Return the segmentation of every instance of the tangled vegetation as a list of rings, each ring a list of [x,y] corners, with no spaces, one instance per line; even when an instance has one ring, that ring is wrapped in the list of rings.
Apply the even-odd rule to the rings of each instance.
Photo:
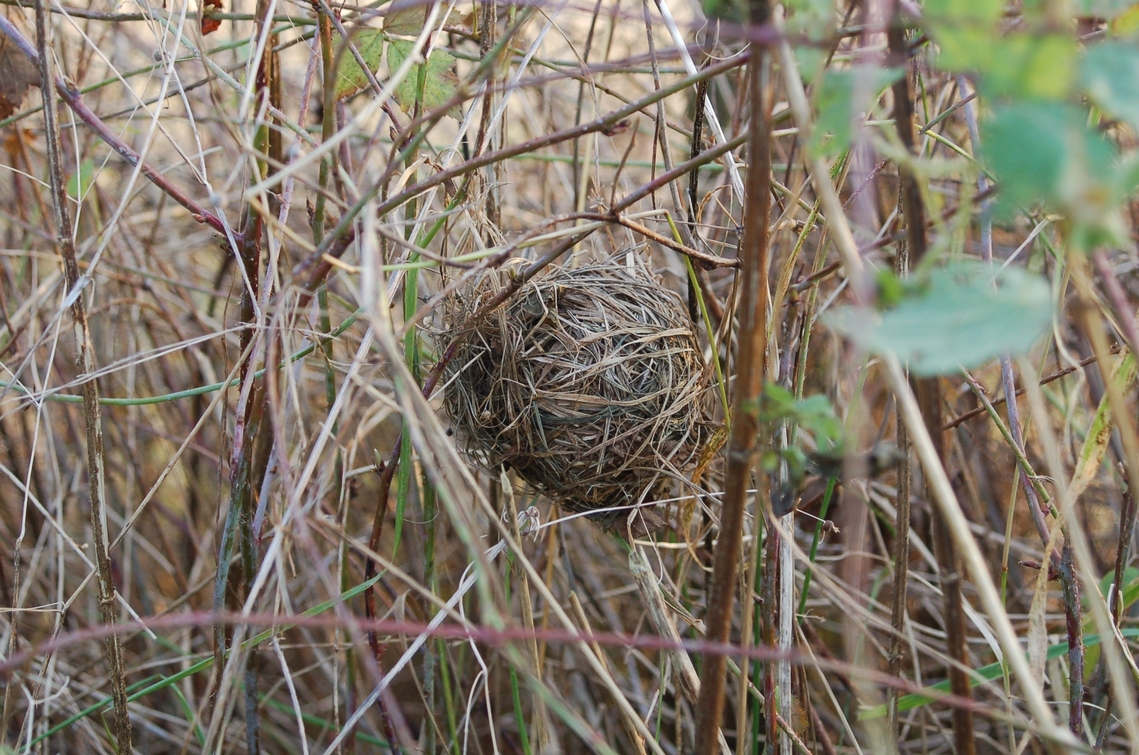
[[[1,0],[0,48],[0,753],[503,753],[1116,753],[1139,749],[1134,480],[1139,473],[1137,189],[1139,185],[1139,7],[1124,0],[887,0],[496,2],[222,0],[108,3]],[[630,509],[660,520],[626,527]]]

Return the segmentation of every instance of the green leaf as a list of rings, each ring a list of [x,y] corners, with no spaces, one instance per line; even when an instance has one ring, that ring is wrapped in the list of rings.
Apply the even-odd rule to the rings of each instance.
[[[1111,36],[1116,37],[1127,37],[1135,35],[1139,30],[1139,3],[1134,3],[1117,15],[1109,24],[1109,31]]]
[[[982,155],[1001,183],[998,199],[998,214],[1007,214],[1022,205],[1032,205],[1039,201],[1057,197],[1070,163],[1067,132],[1075,132],[1083,125],[1078,113],[1069,106],[1056,108],[1030,104],[1022,104],[1000,109],[993,118],[982,126]]]
[[[924,9],[925,19],[936,22],[938,26],[947,25],[975,25],[981,27],[995,27],[1004,12],[1005,0],[927,0]]]
[[[773,383],[766,383],[758,403],[759,409],[758,418],[761,422],[770,423],[790,421],[812,437],[817,448],[822,451],[840,451],[843,443],[843,425],[836,415],[831,401],[825,395],[814,395],[798,400],[788,389]]]
[[[1083,233],[1098,233],[1110,237],[1126,235],[1118,209],[1128,193],[1125,167],[1117,164],[1115,148],[1086,125],[1086,114],[1078,106],[1060,103],[1021,103],[1000,108],[982,128],[982,156],[1000,183],[996,209],[999,216],[1007,217],[1018,208],[1043,202],[1047,209],[1063,213]]]
[[[982,71],[981,87],[989,97],[1013,96],[1031,99],[1062,99],[1068,95],[1074,85],[1078,53],[1077,42],[1068,35],[1052,34],[1043,35],[1015,34],[1001,40],[993,48],[994,64]]]
[[[345,48],[341,54],[334,96],[338,100],[360,91],[368,85],[368,78],[350,50]],[[383,31],[369,28],[362,28],[351,34],[351,39],[362,59],[366,63],[373,74],[379,69],[386,37]]]
[[[811,85],[821,70],[828,53],[820,48],[814,46],[798,45],[793,50],[796,62],[804,84]]]
[[[701,0],[701,7],[706,17],[710,19],[717,19],[737,23],[745,23],[748,17],[747,5],[741,0]]]
[[[902,75],[902,70],[895,68],[886,69],[866,66],[844,71],[828,71],[819,86],[817,97],[818,116],[815,130],[812,134],[808,147],[812,152],[829,156],[840,155],[850,147],[852,139],[852,121],[856,115],[870,111],[886,87]],[[861,96],[855,101],[856,93]]]
[[[876,280],[877,284],[877,298],[880,308],[891,308],[901,302],[907,291],[907,283],[909,279],[900,278],[888,270],[883,269],[878,272]]]
[[[981,263],[956,263],[930,273],[927,287],[920,293],[907,297],[894,309],[881,313],[859,308],[844,308],[825,318],[828,325],[871,353],[893,353],[919,375],[953,374],[961,367],[974,367],[998,356],[1026,352],[1051,324],[1052,314],[1051,289],[1046,280],[1017,268],[1007,268],[994,280],[992,267]]]
[[[423,112],[428,112],[442,106],[454,96],[459,81],[453,70],[455,60],[453,56],[443,50],[433,50],[425,65],[419,64],[413,65],[409,73],[397,88],[394,96],[403,111],[410,111],[415,104],[419,95],[420,78],[422,73],[422,92],[421,107]],[[412,52],[414,45],[413,41],[392,40],[388,48],[388,66],[390,71],[394,73]],[[457,118],[461,117],[461,111],[456,106],[447,113]]]
[[[420,0],[395,0],[388,9],[384,18],[383,29],[387,34],[410,36],[419,36],[426,22],[426,18],[431,4]]]
[[[994,50],[999,38],[994,28],[972,25],[962,26],[942,25],[931,29],[931,33],[940,49],[936,59],[937,67],[943,70],[955,72],[978,72],[987,71],[994,67]]]
[[[1074,82],[1078,52],[1077,43],[1067,35],[1051,34],[1046,35],[1020,34],[1001,37],[997,28],[972,25],[958,26],[946,25],[930,29],[941,50],[937,58],[937,66],[946,71],[978,73],[980,90],[988,97],[997,98],[1012,96],[1030,99],[1062,99],[1068,95]]]
[[[67,183],[66,190],[69,196],[81,202],[92,186],[96,173],[95,163],[92,159],[88,158],[79,165],[78,170],[69,179]]]
[[[1126,121],[1134,128],[1139,129],[1139,49],[1134,44],[1106,41],[1090,47],[1084,57],[1080,72],[1080,85],[1090,100],[1111,117]]]

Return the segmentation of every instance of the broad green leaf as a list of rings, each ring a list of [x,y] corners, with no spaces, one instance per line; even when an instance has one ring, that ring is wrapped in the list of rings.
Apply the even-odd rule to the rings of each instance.
[[[1133,152],[1122,160],[1117,169],[1118,183],[1120,192],[1125,196],[1129,197],[1139,190],[1139,154]]]
[[[931,272],[920,293],[909,295],[895,308],[881,313],[859,308],[844,308],[827,317],[828,325],[866,350],[876,354],[893,353],[919,375],[953,374],[961,367],[975,367],[998,356],[1026,352],[1051,324],[1052,314],[1051,289],[1046,280],[1017,268],[1008,268],[994,280],[992,267],[979,263],[957,263]]]
[[[388,9],[384,18],[383,29],[388,34],[411,36],[418,36],[424,27],[431,3],[427,0],[395,0]]]
[[[822,68],[827,52],[815,46],[798,45],[793,50],[797,66],[804,84],[811,85],[814,81]]]
[[[1002,37],[996,27],[945,25],[931,30],[940,50],[937,60],[938,67],[946,71],[978,73],[981,91],[988,97],[997,98],[1009,96],[1031,99],[1062,99],[1068,95],[1074,81],[1078,51],[1076,42],[1068,36],[1055,34],[1048,35],[1018,34]]]
[[[340,60],[334,96],[338,100],[355,93],[368,85],[368,78],[350,50],[337,44]],[[362,28],[351,34],[351,39],[362,59],[366,63],[373,74],[378,70],[382,58],[385,36],[380,29]]]
[[[1062,99],[1068,95],[1074,82],[1078,55],[1077,42],[1068,35],[1052,34],[1045,35],[1017,34],[1002,39],[994,48],[994,64],[982,71],[982,89],[991,97],[1013,96],[1029,99]]]
[[[1111,234],[1120,234],[1119,206],[1126,195],[1125,177],[1116,163],[1116,151],[1103,137],[1087,127],[1085,112],[1076,106],[1062,103],[1021,103],[1000,108],[982,128],[982,157],[1000,182],[996,212],[1006,217],[1021,206],[1030,206],[1041,201],[1050,209],[1064,213],[1070,221],[1084,229]]]
[[[423,71],[421,107],[423,113],[437,109],[449,101],[456,91],[458,79],[452,69],[455,61],[453,56],[443,50],[432,50],[425,66],[421,64],[413,65],[409,73],[397,88],[394,96],[403,111],[410,111],[415,105],[419,92],[421,73]],[[412,52],[414,42],[398,40],[392,40],[388,48],[388,66],[390,71],[395,72]],[[447,113],[455,117],[461,117],[458,108],[454,108]]]
[[[822,81],[816,98],[818,111],[816,126],[808,147],[813,152],[833,156],[845,152],[850,146],[852,139],[852,121],[856,115],[869,111],[887,86],[901,76],[903,72],[899,69],[885,69],[874,67],[861,67],[850,70],[827,72]]]
[[[940,69],[955,72],[983,72],[994,68],[994,52],[999,39],[997,31],[993,28],[979,25],[969,25],[955,26],[947,24],[933,28],[931,32],[940,49],[935,62]]]
[[[1135,129],[1139,129],[1139,47],[1133,44],[1109,41],[1092,45],[1083,58],[1080,74],[1081,87],[1090,100],[1111,117],[1126,121]]]

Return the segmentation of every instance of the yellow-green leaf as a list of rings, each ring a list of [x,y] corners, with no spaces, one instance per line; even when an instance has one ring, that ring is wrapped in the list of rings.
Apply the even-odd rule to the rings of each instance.
[[[950,71],[979,73],[981,90],[992,97],[1014,96],[1029,99],[1063,99],[1070,92],[1076,75],[1078,50],[1076,42],[1067,35],[1014,34],[1003,38],[996,28],[973,25],[955,26],[947,25],[932,31],[940,50],[937,60],[938,67]]]
[[[1069,497],[1074,501],[1084,492],[1097,475],[1107,450],[1114,426],[1114,420],[1111,414],[1106,394],[1101,400],[1088,431],[1069,485]],[[1129,391],[1136,378],[1136,363],[1133,354],[1127,353],[1119,359],[1112,379],[1116,380],[1124,391]]]
[[[984,72],[984,84],[992,96],[1012,95],[1032,99],[1063,99],[1068,95],[1075,80],[1078,52],[1077,43],[1070,35],[1052,34],[1041,35],[1017,34],[1003,39],[994,49],[995,64]]]
[[[335,99],[339,100],[355,93],[368,85],[368,78],[350,50],[338,45],[340,57],[340,61],[336,79]],[[358,30],[351,34],[351,41],[373,74],[378,70],[382,57],[385,38],[384,31],[368,28]]]
[[[453,70],[455,58],[443,50],[433,50],[424,65],[420,64],[413,65],[407,76],[401,81],[394,94],[396,101],[405,112],[409,111],[419,102],[421,112],[429,112],[442,106],[450,100],[456,91],[458,79]],[[412,52],[415,43],[401,40],[392,40],[388,47],[388,67],[394,74]],[[457,118],[462,114],[456,106],[447,113]]]

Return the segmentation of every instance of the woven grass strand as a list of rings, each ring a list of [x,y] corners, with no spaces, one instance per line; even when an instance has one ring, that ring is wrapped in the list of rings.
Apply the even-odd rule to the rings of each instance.
[[[537,490],[574,512],[634,505],[647,500],[657,484],[673,477],[695,461],[709,430],[706,410],[707,374],[695,330],[678,294],[664,287],[642,266],[608,262],[571,269],[561,267],[526,285],[510,302],[472,327],[465,327],[470,315],[504,283],[503,273],[492,274],[452,301],[447,316],[452,329],[449,337],[462,339],[444,395],[444,405],[472,462],[488,470],[506,463]]]

